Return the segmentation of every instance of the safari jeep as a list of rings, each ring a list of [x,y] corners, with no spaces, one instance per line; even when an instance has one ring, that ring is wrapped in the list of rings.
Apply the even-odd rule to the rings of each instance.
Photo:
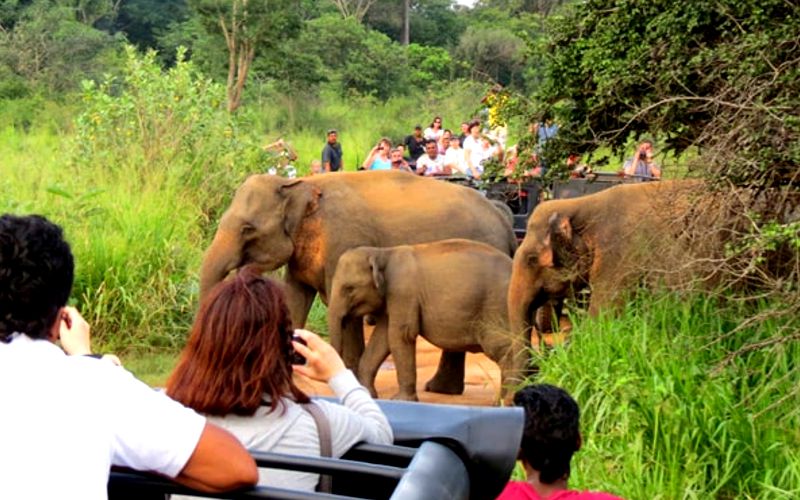
[[[269,453],[252,453],[259,467],[315,472],[332,476],[332,494],[266,487],[256,487],[221,495],[196,492],[162,477],[140,472],[120,469],[112,470],[108,488],[110,500],[163,498],[167,494],[185,494],[208,497],[238,499],[280,499],[285,500],[324,499],[463,500],[494,499],[501,492],[513,469],[523,430],[524,416],[522,408],[489,408],[386,401],[378,400],[379,404],[389,419],[395,438],[394,445],[358,444],[340,459],[309,457]]]

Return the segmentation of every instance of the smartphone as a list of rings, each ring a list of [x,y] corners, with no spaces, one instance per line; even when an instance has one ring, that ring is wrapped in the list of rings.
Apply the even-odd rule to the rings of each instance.
[[[306,358],[292,348],[290,355],[290,363],[293,365],[306,365]],[[292,341],[305,345],[307,345],[306,341],[300,337],[296,335],[292,336]]]

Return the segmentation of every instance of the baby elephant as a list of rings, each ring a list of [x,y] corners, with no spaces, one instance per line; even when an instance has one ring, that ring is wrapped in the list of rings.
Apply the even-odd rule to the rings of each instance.
[[[464,239],[451,239],[431,243],[384,248],[360,247],[345,252],[339,259],[333,279],[328,310],[328,321],[332,346],[340,351],[342,343],[342,323],[347,319],[369,315],[375,318],[376,326],[359,364],[357,377],[375,397],[374,379],[381,364],[391,352],[396,366],[399,388],[396,399],[417,401],[415,348],[417,335],[421,335],[436,346],[449,351],[483,352],[500,366],[502,373],[502,395],[507,395],[511,385],[519,383],[528,359],[527,344],[522,333],[513,338],[507,326],[507,292],[512,266],[512,259],[489,245]]]

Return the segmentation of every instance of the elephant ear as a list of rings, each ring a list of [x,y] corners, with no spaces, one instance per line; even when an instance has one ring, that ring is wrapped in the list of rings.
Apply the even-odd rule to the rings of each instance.
[[[381,255],[374,253],[369,256],[368,260],[371,270],[373,278],[373,283],[381,296],[385,296],[386,285],[385,276],[385,258]]]
[[[548,222],[549,228],[547,239],[549,242],[551,266],[556,267],[565,267],[573,265],[577,260],[577,248],[574,241],[573,228],[569,217],[561,215],[557,213],[553,213],[550,217]]]
[[[284,200],[284,229],[287,235],[293,235],[304,218],[314,213],[319,207],[319,200],[322,194],[320,189],[316,186],[298,179],[290,181],[282,185],[278,189],[278,193]]]

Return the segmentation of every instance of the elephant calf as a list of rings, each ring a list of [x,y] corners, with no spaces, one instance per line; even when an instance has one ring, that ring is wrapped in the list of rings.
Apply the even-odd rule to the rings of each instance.
[[[421,335],[436,346],[449,351],[484,352],[502,368],[502,395],[506,395],[509,385],[518,382],[527,360],[526,342],[521,333],[513,338],[507,327],[506,296],[513,262],[509,256],[484,243],[461,239],[451,239],[430,243],[383,248],[359,247],[345,252],[338,261],[333,280],[328,312],[331,343],[339,351],[342,347],[342,323],[368,314],[376,318],[376,327],[358,366],[358,378],[375,397],[374,379],[381,364],[389,354],[393,355],[397,371],[399,392],[394,399],[416,400],[416,336]]]

